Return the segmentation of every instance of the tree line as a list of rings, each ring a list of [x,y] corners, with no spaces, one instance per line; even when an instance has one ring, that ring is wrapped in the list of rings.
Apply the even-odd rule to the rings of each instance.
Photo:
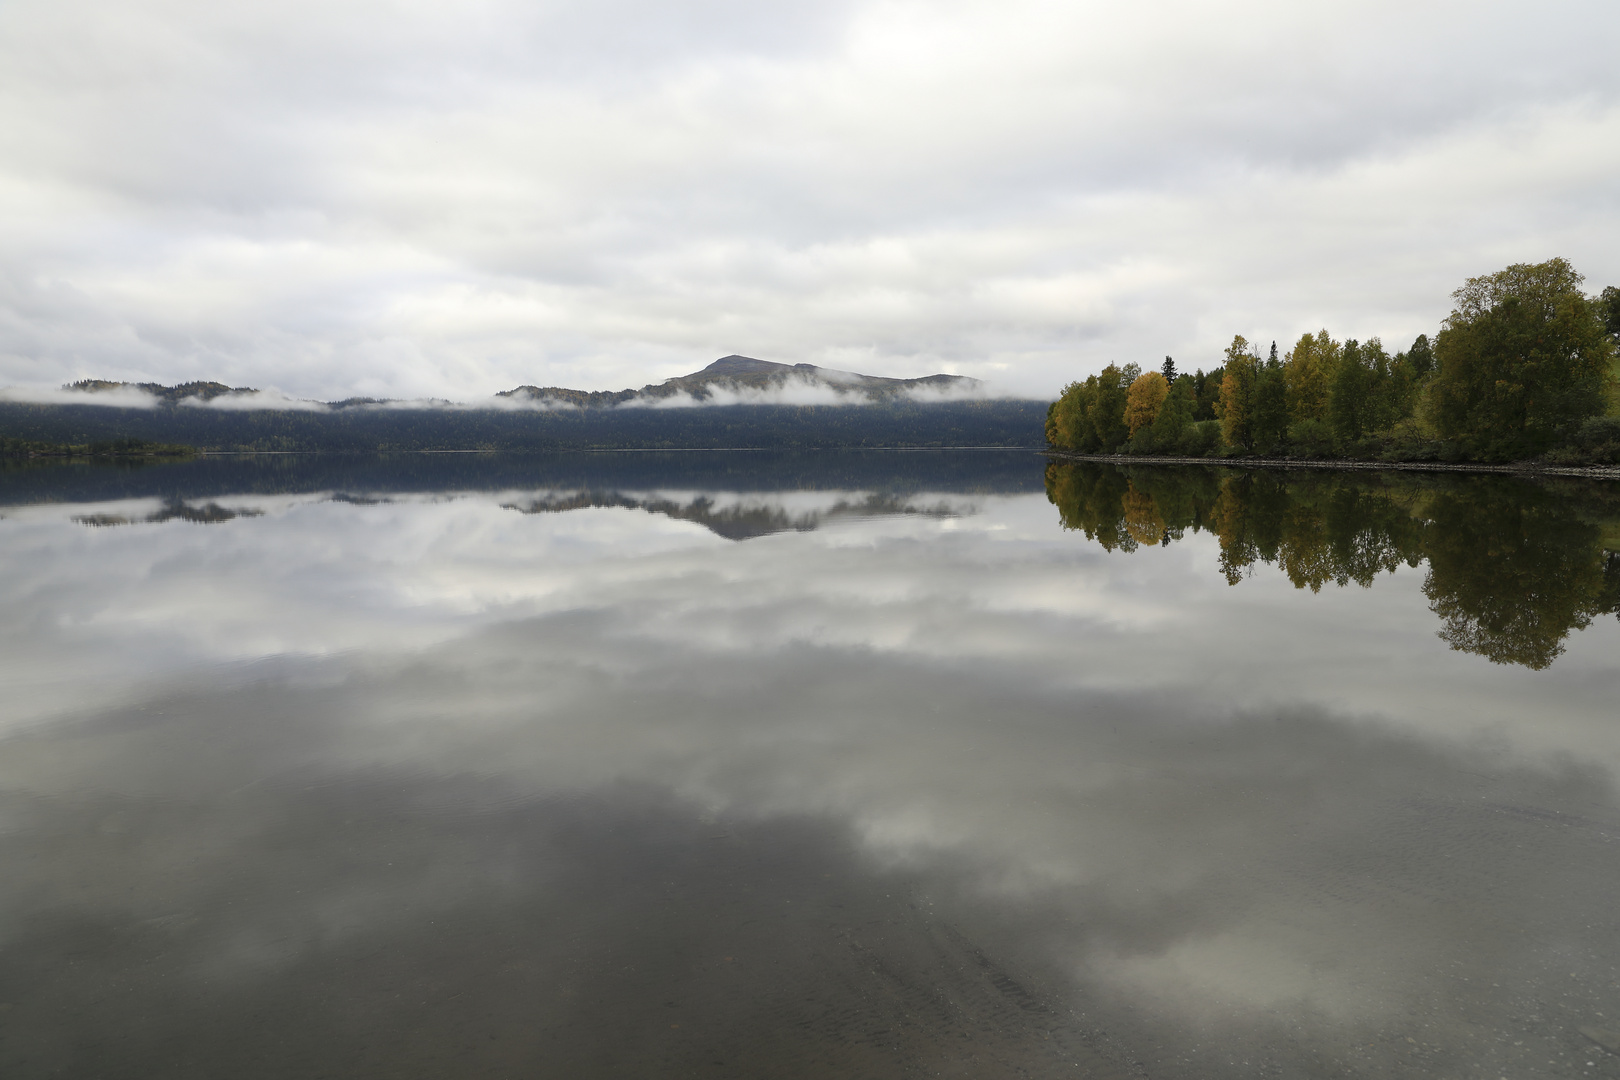
[[[136,438],[118,437],[82,443],[60,443],[0,436],[0,457],[95,457],[176,458],[193,456],[198,452],[191,445],[158,443]]]
[[[206,451],[338,451],[495,450],[530,452],[595,449],[692,449],[715,448],[794,449],[915,446],[935,448],[989,446],[1037,448],[1046,403],[1035,400],[987,399],[922,403],[898,401],[860,405],[736,405],[663,409],[643,408],[530,410],[437,408],[343,408],[327,410],[229,410],[165,405],[149,408],[0,402],[0,434],[24,442],[79,445],[121,438],[190,445]]]
[[[1053,462],[1046,469],[1047,493],[1066,529],[1078,530],[1109,551],[1171,544],[1191,533],[1211,533],[1219,543],[1219,570],[1233,586],[1248,578],[1260,563],[1275,565],[1298,588],[1318,591],[1324,586],[1371,585],[1381,574],[1427,565],[1423,590],[1442,625],[1438,634],[1454,648],[1500,662],[1545,669],[1562,652],[1564,639],[1599,616],[1620,610],[1620,495],[1602,483],[1564,478],[1547,484],[1509,477],[1303,470],[1285,471]]]
[[[1553,463],[1620,463],[1620,288],[1610,286],[1594,297],[1582,292],[1583,277],[1565,259],[1518,265],[1468,281],[1452,294],[1456,305],[1433,340],[1421,333],[1408,348],[1391,355],[1379,339],[1336,341],[1326,329],[1304,335],[1281,357],[1274,341],[1265,357],[1242,335],[1234,337],[1219,368],[1180,374],[1169,356],[1159,371],[1112,364],[1082,382],[1070,383],[1048,410],[1045,433],[1050,447],[1084,453],[1114,453],[1209,457],[1269,456],[1403,460],[1520,460],[1540,456]]]

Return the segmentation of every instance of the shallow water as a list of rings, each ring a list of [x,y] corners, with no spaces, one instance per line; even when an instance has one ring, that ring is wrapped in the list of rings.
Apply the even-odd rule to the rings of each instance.
[[[1485,477],[1123,469],[1000,452],[246,458],[124,469],[61,465],[0,471],[0,1076],[198,1077],[815,1076],[1620,1076],[1620,923],[1620,557],[1620,491],[1611,485]]]

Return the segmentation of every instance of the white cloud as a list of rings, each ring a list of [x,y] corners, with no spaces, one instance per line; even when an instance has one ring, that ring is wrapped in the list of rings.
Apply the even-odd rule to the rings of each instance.
[[[1285,340],[1316,326],[1398,342],[1435,327],[1460,279],[1513,261],[1567,255],[1599,285],[1620,279],[1620,221],[1610,193],[1620,151],[1620,83],[1609,50],[1620,16],[1596,0],[1552,4],[1119,5],[962,2],[748,5],[483,1],[454,8],[406,2],[210,6],[189,0],[134,0],[112,12],[81,0],[25,0],[0,9],[0,382],[47,386],[84,376],[282,386],[297,397],[479,397],[523,382],[614,390],[688,372],[727,352],[902,376],[950,370],[1042,394],[1113,359],[1209,364],[1232,333]]]
[[[91,392],[55,387],[0,387],[0,402],[61,405],[90,405],[120,408],[151,408],[157,406],[157,399],[151,394],[132,386],[119,386]]]
[[[267,409],[301,411],[329,411],[326,403],[296,398],[274,389],[231,392],[207,398],[192,396],[179,399],[178,406],[183,407],[235,411],[246,411]]]

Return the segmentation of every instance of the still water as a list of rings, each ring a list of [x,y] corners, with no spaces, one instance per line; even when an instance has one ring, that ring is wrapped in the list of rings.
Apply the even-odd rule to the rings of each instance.
[[[134,469],[55,465],[0,474],[0,1077],[1620,1077],[1620,976],[1620,488],[1596,483],[1450,475],[1283,473],[1051,464],[1026,452],[215,459]]]

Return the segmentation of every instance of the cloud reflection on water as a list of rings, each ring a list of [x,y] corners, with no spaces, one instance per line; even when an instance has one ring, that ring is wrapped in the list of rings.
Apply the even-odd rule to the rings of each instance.
[[[5,522],[7,683],[33,686],[10,710],[15,735],[0,768],[10,843],[34,854],[0,896],[10,948],[40,911],[135,922],[184,916],[171,944],[188,979],[270,979],[355,936],[425,934],[424,921],[467,919],[502,895],[542,893],[556,854],[501,830],[561,808],[612,804],[728,829],[811,827],[877,882],[897,883],[1029,970],[1047,970],[1098,1018],[1127,1031],[1169,1024],[1177,1054],[1204,1031],[1233,1046],[1268,1044],[1274,1025],[1305,1025],[1311,1048],[1341,1054],[1380,1026],[1422,1022],[1453,1057],[1469,1057],[1468,1032],[1524,1025],[1525,1002],[1574,993],[1559,1021],[1614,1007],[1607,925],[1620,746],[1611,717],[1620,640],[1609,620],[1576,635],[1554,671],[1495,667],[1436,641],[1420,574],[1401,570],[1368,589],[1299,592],[1277,573],[1227,588],[1212,537],[1114,556],[1060,531],[1041,495],[911,500],[958,514],[863,516],[732,544],[693,521],[610,506],[524,516],[503,508],[521,497],[499,493],[358,504],[253,497],[261,516],[203,529],[178,521],[128,530],[74,527],[83,507],[16,511]],[[845,493],[782,499],[784,518],[861,500]],[[361,831],[334,810],[300,816],[299,803],[349,800]],[[368,819],[370,804],[409,807],[395,828]],[[631,841],[592,834],[605,853]]]

